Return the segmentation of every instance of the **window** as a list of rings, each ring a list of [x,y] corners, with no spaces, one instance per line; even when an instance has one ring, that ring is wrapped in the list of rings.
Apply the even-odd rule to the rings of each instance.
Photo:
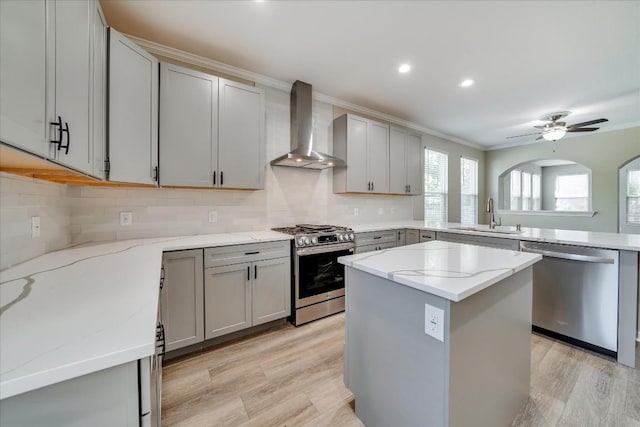
[[[478,161],[462,157],[460,165],[461,173],[461,223],[466,224],[477,224],[478,175]]]
[[[447,172],[448,158],[447,154],[427,149],[425,149],[425,197],[424,216],[426,221],[436,221],[444,223],[448,221],[448,176]]]
[[[638,157],[620,168],[619,173],[619,231],[622,233],[640,233],[640,157]]]
[[[640,169],[627,171],[626,201],[626,223],[631,224],[640,225]]]
[[[521,172],[518,170],[513,170],[510,174],[510,210],[520,210],[521,202],[520,204],[521,196]]]
[[[512,170],[510,173],[510,201],[509,210],[541,210],[541,176],[538,174],[520,171],[521,170]]]
[[[560,175],[556,176],[555,195],[555,209],[562,211],[587,211],[589,208],[589,178],[588,174],[577,174],[573,175]]]

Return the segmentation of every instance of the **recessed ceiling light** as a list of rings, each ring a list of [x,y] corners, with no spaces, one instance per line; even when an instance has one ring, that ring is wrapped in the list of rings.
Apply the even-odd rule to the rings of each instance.
[[[464,79],[459,85],[459,86],[464,88],[472,86],[474,83],[474,81],[470,79]]]
[[[406,72],[410,71],[411,67],[410,65],[405,63],[406,64],[402,64],[398,69],[399,72],[402,73],[408,73]]]

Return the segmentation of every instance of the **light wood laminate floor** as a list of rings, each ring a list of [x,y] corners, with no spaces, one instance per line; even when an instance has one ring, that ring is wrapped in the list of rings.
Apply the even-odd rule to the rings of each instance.
[[[286,325],[169,362],[163,369],[162,426],[253,426],[258,427],[281,426],[307,426],[320,427],[363,426],[353,412],[353,396],[344,386],[342,380],[342,349],[344,337],[344,315],[340,314],[296,328]],[[534,334],[532,338],[532,378],[529,402],[514,422],[513,426],[603,426],[640,427],[640,371],[622,366],[607,358]]]

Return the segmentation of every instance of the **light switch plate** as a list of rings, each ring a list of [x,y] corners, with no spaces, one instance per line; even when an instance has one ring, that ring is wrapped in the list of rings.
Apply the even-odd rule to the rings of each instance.
[[[210,210],[208,214],[208,221],[211,223],[216,223],[218,219],[217,211],[215,210]]]
[[[442,342],[444,342],[444,310],[438,308],[425,303],[425,333],[437,339]]]
[[[41,228],[40,217],[38,216],[33,216],[35,217],[31,217],[31,235],[32,239],[40,237],[41,233]]]
[[[120,225],[123,226],[128,226],[132,225],[132,212],[120,212]]]

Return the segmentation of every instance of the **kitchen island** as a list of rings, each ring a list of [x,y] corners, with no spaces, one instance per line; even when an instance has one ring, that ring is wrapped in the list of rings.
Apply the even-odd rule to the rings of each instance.
[[[368,427],[385,426],[448,426],[509,425],[528,397],[530,377],[532,265],[542,259],[541,255],[438,241],[407,246],[339,258],[346,271],[346,319],[344,369],[345,384],[355,394],[357,415]]]

